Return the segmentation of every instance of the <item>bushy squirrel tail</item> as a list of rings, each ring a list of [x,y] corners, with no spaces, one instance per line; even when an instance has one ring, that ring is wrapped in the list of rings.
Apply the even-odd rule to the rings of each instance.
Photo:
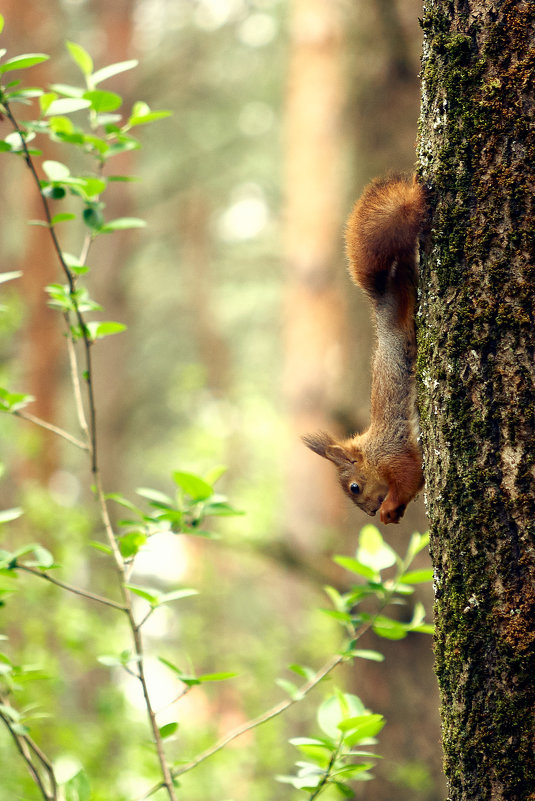
[[[425,213],[425,192],[413,175],[395,174],[385,178],[376,179],[368,185],[354,207],[347,223],[346,234],[346,248],[349,261],[349,270],[353,279],[370,297],[376,306],[384,299],[395,299],[399,314],[402,319],[412,312],[416,281],[416,243]]]

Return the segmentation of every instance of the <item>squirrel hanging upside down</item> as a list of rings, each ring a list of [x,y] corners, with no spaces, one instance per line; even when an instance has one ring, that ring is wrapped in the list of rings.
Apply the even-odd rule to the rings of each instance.
[[[379,509],[381,523],[398,523],[407,505],[423,486],[422,462],[416,406],[414,375],[416,348],[414,317],[417,279],[417,241],[425,210],[424,190],[414,177],[395,175],[385,179],[376,179],[367,186],[348,219],[346,241],[351,276],[370,298],[374,309],[377,334],[377,345],[372,364],[371,419],[369,428],[363,433],[340,441],[323,432],[303,437],[305,444],[315,452],[334,463],[342,489],[357,506],[373,517]]]

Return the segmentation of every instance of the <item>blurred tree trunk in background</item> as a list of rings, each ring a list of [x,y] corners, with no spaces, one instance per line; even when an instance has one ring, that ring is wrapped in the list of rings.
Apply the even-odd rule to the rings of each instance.
[[[286,462],[286,497],[285,524],[294,544],[305,550],[321,550],[326,529],[339,523],[343,507],[331,466],[308,451],[298,437],[317,429],[333,429],[333,411],[337,407],[346,358],[346,304],[338,282],[344,263],[341,235],[344,183],[342,179],[343,149],[341,138],[341,114],[344,95],[341,61],[342,29],[339,3],[332,0],[292,0],[289,66],[285,119],[285,243],[287,264],[285,310],[285,384],[290,432],[289,452]]]
[[[211,273],[210,264],[211,239],[209,229],[209,221],[211,210],[208,198],[199,190],[193,188],[185,196],[179,212],[179,225],[181,244],[183,270],[187,273],[186,281],[188,298],[186,302],[195,311],[196,324],[192,333],[199,359],[205,368],[207,389],[217,398],[229,400],[232,394],[232,384],[231,361],[227,343],[217,322],[217,299],[214,292],[214,277]]]
[[[422,259],[420,356],[421,414],[436,590],[436,666],[441,692],[445,765],[450,801],[527,801],[535,798],[535,491],[533,441],[535,433],[534,309],[535,299],[534,248],[535,130],[534,107],[535,3],[524,0],[468,0],[461,4],[424,2],[424,48],[420,159],[423,178],[428,186],[432,226]]]
[[[132,357],[126,336],[119,335],[106,340],[102,347],[94,349],[96,394],[99,399],[98,431],[102,473],[106,484],[114,489],[121,489],[125,462],[127,422],[135,396],[133,385],[139,365],[131,365]],[[88,258],[91,266],[93,257],[98,267],[90,276],[95,297],[104,305],[106,319],[129,323],[130,313],[128,298],[128,260],[142,235],[137,231],[124,230],[98,240]],[[93,0],[90,10],[94,19],[91,30],[99,32],[98,40],[88,39],[87,49],[92,53],[96,68],[134,58],[133,45],[133,20],[134,4],[129,0],[116,0],[112,3],[102,0]],[[110,219],[126,216],[137,216],[129,190],[130,184],[119,183],[107,189],[105,216]],[[118,92],[124,98],[120,112],[127,116],[133,103],[129,89],[140,77],[129,69],[101,87]],[[105,170],[105,175],[135,174],[133,163],[136,156],[128,151],[112,158]]]
[[[20,287],[27,304],[21,357],[20,362],[24,367],[24,373],[17,377],[17,386],[11,389],[33,395],[35,399],[28,411],[44,420],[57,423],[60,392],[61,356],[64,348],[62,318],[47,306],[44,286],[59,279],[57,259],[53,250],[48,231],[41,226],[29,226],[27,220],[44,218],[42,204],[30,174],[23,161],[3,158],[0,167],[4,181],[17,185],[17,213],[3,205],[9,201],[3,200],[2,218],[4,222],[19,215],[23,217],[22,229],[17,230],[12,242],[17,252],[10,253],[3,244],[4,260],[10,258],[4,269],[23,271]],[[61,36],[61,11],[57,2],[51,2],[45,16],[41,7],[31,2],[20,3],[13,0],[3,0],[1,11],[9,21],[7,58],[25,52],[52,52],[56,50]],[[19,479],[30,478],[46,484],[58,463],[57,436],[32,425],[31,431],[22,423],[24,433],[28,432],[31,437],[31,456],[26,458],[22,449],[14,468]],[[47,61],[31,69],[33,85],[46,85],[53,80]],[[3,124],[4,136],[9,133],[8,126]],[[51,146],[48,158],[55,158]],[[16,109],[24,116],[23,106]]]

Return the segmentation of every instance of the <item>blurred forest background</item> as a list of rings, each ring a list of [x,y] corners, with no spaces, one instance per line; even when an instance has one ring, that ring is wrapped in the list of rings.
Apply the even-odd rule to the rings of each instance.
[[[99,238],[91,255],[91,294],[106,308],[106,318],[126,322],[129,330],[95,347],[101,455],[105,489],[129,494],[142,485],[169,491],[171,470],[204,472],[217,463],[229,466],[221,488],[246,515],[219,524],[220,540],[164,538],[140,563],[143,580],[166,589],[181,582],[200,590],[200,596],[153,618],[150,640],[171,659],[186,653],[198,672],[238,671],[241,681],[197,690],[181,703],[177,753],[189,756],[282,697],[275,681],[292,661],[319,667],[340,644],[338,625],[318,610],[329,605],[322,588],[327,582],[343,588],[347,576],[330,561],[334,553],[354,554],[357,532],[369,520],[340,494],[331,467],[301,445],[300,435],[319,429],[351,433],[367,425],[372,332],[369,309],[345,273],[343,222],[365,183],[379,173],[413,167],[419,106],[420,0],[46,0],[0,0],[8,56],[39,50],[53,57],[24,75],[26,84],[75,83],[80,78],[64,47],[66,38],[89,50],[97,67],[136,57],[141,65],[106,85],[124,95],[127,108],[138,99],[174,115],[138,133],[144,149],[121,156],[123,168],[141,179],[108,191],[107,216],[135,215],[147,219],[148,229]],[[121,651],[125,635],[120,619],[26,577],[23,591],[0,614],[17,661],[40,664],[51,677],[40,687],[43,718],[31,731],[70,767],[80,759],[98,780],[93,797],[106,800],[110,776],[124,789],[124,797],[140,792],[135,769],[150,757],[143,744],[144,712],[122,678],[95,661],[98,654]],[[24,270],[24,278],[2,293],[8,311],[0,318],[1,384],[36,396],[31,412],[76,430],[59,315],[47,308],[43,285],[59,278],[46,233],[25,223],[41,213],[22,162],[11,157],[0,159],[1,270]],[[443,797],[438,710],[430,637],[414,633],[400,643],[368,639],[364,645],[386,653],[383,664],[361,662],[344,674],[345,687],[386,718],[375,781],[356,786],[356,797],[373,801],[437,801]],[[0,506],[24,505],[27,514],[3,536],[50,546],[73,583],[105,588],[108,578],[102,557],[86,545],[96,537],[86,463],[70,447],[14,418],[2,415]],[[287,737],[314,733],[314,711],[323,690],[240,741],[183,779],[182,795],[190,801],[270,801],[296,798],[296,791],[273,780],[273,774],[290,772],[295,756]],[[0,733],[0,801],[35,797],[4,731]],[[411,506],[401,525],[382,532],[400,554],[412,532],[427,527],[421,500]],[[156,708],[167,703],[163,666],[151,665]],[[431,610],[430,587],[420,597]]]

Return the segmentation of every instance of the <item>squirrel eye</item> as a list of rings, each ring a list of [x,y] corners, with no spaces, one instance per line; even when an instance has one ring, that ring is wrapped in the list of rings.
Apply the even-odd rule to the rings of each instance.
[[[351,493],[357,496],[360,492],[360,487],[358,483],[354,482],[352,483],[351,483],[349,488]]]

